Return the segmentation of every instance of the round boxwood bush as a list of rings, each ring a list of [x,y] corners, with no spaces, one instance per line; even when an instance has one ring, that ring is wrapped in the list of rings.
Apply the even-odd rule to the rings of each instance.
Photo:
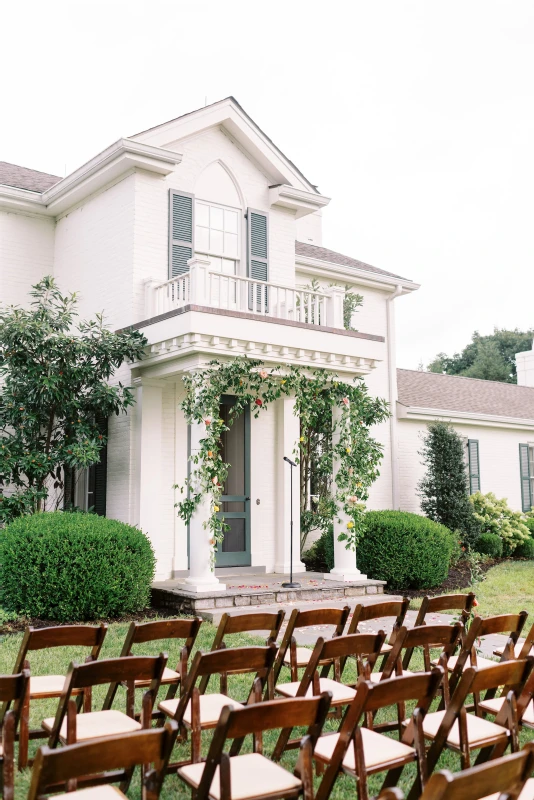
[[[440,585],[447,577],[452,557],[458,553],[458,535],[452,533],[448,528],[425,517],[406,512],[394,511],[371,511],[366,514],[365,521],[366,529],[357,549],[357,557],[358,567],[371,578],[388,581],[388,588],[409,589],[429,588]]]
[[[532,537],[533,535],[534,537],[534,517],[527,517],[525,523],[524,523],[529,530]]]
[[[503,541],[497,534],[485,533],[479,536],[476,540],[474,550],[481,554],[487,555],[493,558],[500,558],[503,554]]]
[[[85,513],[46,512],[18,518],[0,532],[0,605],[19,614],[61,621],[79,621],[110,617],[141,610],[148,605],[151,585],[155,570],[155,557],[150,541],[142,531],[119,521]]]
[[[528,539],[516,547],[512,555],[517,558],[530,559],[534,559],[534,539]]]

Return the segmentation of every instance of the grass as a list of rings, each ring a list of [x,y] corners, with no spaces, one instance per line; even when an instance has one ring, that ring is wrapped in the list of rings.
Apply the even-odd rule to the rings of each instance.
[[[522,561],[506,561],[492,568],[488,571],[484,580],[478,584],[475,590],[480,605],[476,611],[484,616],[511,613],[516,613],[521,610],[527,610],[530,618],[534,617],[534,560]]]

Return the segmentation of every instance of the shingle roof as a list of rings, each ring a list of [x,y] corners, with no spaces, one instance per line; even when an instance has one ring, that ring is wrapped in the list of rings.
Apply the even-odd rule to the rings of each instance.
[[[384,276],[398,278],[402,280],[407,280],[396,274],[391,273],[367,264],[358,260],[328,249],[296,240],[295,244],[296,254],[307,257],[325,261],[336,264],[379,274]]]
[[[512,384],[428,372],[397,369],[398,399],[403,406],[438,409],[448,411],[476,413],[522,419],[534,420],[534,388]]]
[[[6,162],[0,161],[0,184],[22,189],[39,192],[43,192],[50,188],[62,179],[57,176],[23,167]]]

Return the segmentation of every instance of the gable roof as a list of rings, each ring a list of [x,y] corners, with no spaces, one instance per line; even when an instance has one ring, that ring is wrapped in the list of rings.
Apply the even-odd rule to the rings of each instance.
[[[300,255],[306,257],[325,261],[342,266],[350,267],[385,276],[407,280],[396,274],[388,272],[365,263],[358,260],[328,249],[307,243],[296,241],[295,246],[296,255]]]
[[[23,167],[6,162],[0,160],[0,184],[21,189],[38,192],[43,192],[50,188],[61,180],[61,177]]]
[[[522,419],[534,420],[534,388],[499,382],[413,370],[397,369],[398,403],[408,407],[438,409],[446,411],[471,413]]]

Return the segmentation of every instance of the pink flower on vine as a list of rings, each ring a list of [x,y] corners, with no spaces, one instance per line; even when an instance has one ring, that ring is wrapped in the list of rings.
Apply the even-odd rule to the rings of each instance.
[[[353,496],[355,495],[348,497],[348,502],[353,504],[357,503],[358,499],[357,496]]]
[[[350,405],[350,401],[348,397],[346,396],[342,398],[342,403],[346,406],[348,407]]]
[[[268,376],[268,374],[266,370],[261,370],[259,373],[260,377],[265,380]]]
[[[212,482],[214,485],[218,485],[218,479],[216,476],[212,478]]]
[[[212,421],[213,420],[209,417],[205,417],[207,418],[204,418],[204,423],[206,426],[210,426]]]

